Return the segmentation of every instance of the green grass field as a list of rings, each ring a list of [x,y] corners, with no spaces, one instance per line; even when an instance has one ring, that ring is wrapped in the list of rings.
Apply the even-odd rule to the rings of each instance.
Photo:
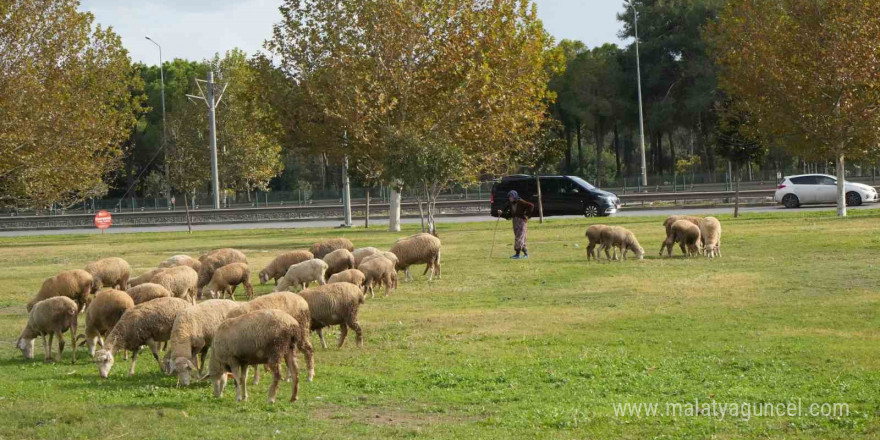
[[[399,235],[381,230],[267,230],[0,239],[0,336],[0,438],[365,438],[398,437],[465,438],[879,438],[880,428],[880,211],[857,211],[848,219],[836,219],[830,212],[754,215],[739,219],[723,217],[723,260],[656,257],[664,232],[660,217],[611,219],[606,222],[628,226],[636,233],[647,252],[645,260],[610,264],[585,262],[585,219],[530,224],[531,260],[510,261],[510,222],[501,222],[494,259],[488,256],[495,222],[441,226],[443,280],[403,283],[391,297],[368,300],[359,313],[366,347],[357,350],[352,337],[341,350],[316,348],[316,381],[301,384],[299,402],[290,405],[288,385],[283,385],[276,405],[265,404],[267,380],[249,389],[252,401],[236,404],[232,387],[217,401],[207,382],[179,389],[174,378],[162,375],[150,355],[141,356],[135,377],[126,377],[128,361],[118,361],[107,381],[100,380],[83,347],[77,365],[71,365],[69,348],[62,363],[43,364],[41,343],[37,340],[36,361],[26,361],[12,346],[26,320],[24,304],[45,278],[104,256],[120,256],[130,261],[136,274],[179,252],[194,255],[216,247],[236,247],[247,253],[255,284],[258,270],[280,251],[306,247],[322,237],[345,235],[358,246],[389,247]],[[707,415],[616,416],[613,404],[634,403],[684,404],[695,401],[726,403],[801,403],[847,403],[849,416],[720,417]],[[269,285],[257,287],[257,295],[271,291]]]

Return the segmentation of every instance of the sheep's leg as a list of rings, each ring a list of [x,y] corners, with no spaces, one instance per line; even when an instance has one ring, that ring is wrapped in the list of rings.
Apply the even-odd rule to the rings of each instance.
[[[200,359],[200,362],[198,362],[198,368],[200,376],[203,374],[203,370],[206,364],[205,363],[205,359],[207,355],[208,350],[204,349],[199,355]]]
[[[409,265],[405,269],[405,281],[410,282],[414,281],[410,273]]]
[[[595,250],[596,244],[592,242],[587,246],[587,258],[588,262],[590,261],[593,256],[594,248]]]
[[[248,299],[252,299],[254,296],[254,292],[252,284],[246,279],[243,284],[245,288]]]
[[[347,336],[348,329],[345,323],[344,323],[340,325],[340,334],[337,348],[341,348]]]
[[[276,395],[279,387],[279,383],[281,379],[281,375],[279,367],[279,363],[275,362],[269,362],[268,367],[271,372],[273,376],[273,379],[268,390],[268,403],[275,403]]]
[[[242,397],[237,400],[246,402],[248,399],[248,395],[246,386],[246,382],[248,374],[248,370],[249,366],[246,362],[240,365],[241,373],[241,393]],[[259,366],[257,366],[256,370],[259,371]]]
[[[385,297],[389,297],[389,291],[391,284],[392,286],[392,281],[390,278],[390,276],[386,275],[383,281],[385,285]]]
[[[58,356],[56,360],[56,362],[60,362],[62,360],[63,352],[63,351],[65,344],[63,337],[63,335],[60,331],[56,331],[55,333],[57,337],[58,341]]]
[[[141,349],[141,347],[139,347],[134,350],[132,350],[132,360],[129,372],[129,376],[133,376],[134,374],[138,355]]]
[[[308,372],[307,381],[312,382],[315,374],[314,367],[314,358],[313,347],[306,335],[303,339],[301,345],[301,349],[304,353],[305,358],[307,363]],[[291,377],[294,377],[292,371],[291,373]],[[288,362],[288,367],[290,367],[289,360]]]
[[[327,345],[324,338],[321,327],[320,329],[319,327],[316,331],[318,335],[323,349],[327,349]]]
[[[254,378],[253,381],[253,385],[258,385],[261,379],[260,368],[258,367],[259,368],[255,368]]]
[[[363,338],[362,329],[357,321],[352,321],[346,324],[350,327],[355,331],[356,335],[356,341],[358,348],[363,348]]]
[[[41,335],[42,343],[43,341],[44,351],[44,362],[48,363],[49,361],[50,363],[51,351],[51,339],[47,344],[47,340],[46,335]],[[49,334],[50,338],[51,338],[52,334]]]
[[[611,248],[611,246],[604,244],[603,243],[602,247],[604,251],[606,258],[606,260],[612,260],[612,258],[609,252],[609,248]]]
[[[436,276],[438,280],[441,279],[441,269],[440,256],[439,251],[434,262],[434,268],[436,272]]]
[[[296,349],[294,348],[285,354],[285,359],[288,369],[289,377],[291,378],[292,386],[292,394],[290,402],[293,403],[298,399],[298,384],[299,380],[298,377],[298,366]],[[310,377],[313,376],[313,372],[310,371]],[[313,370],[313,364],[309,367]],[[308,380],[311,381],[311,378]]]

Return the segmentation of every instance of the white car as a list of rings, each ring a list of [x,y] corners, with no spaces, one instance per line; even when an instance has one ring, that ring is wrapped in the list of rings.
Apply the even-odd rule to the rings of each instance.
[[[775,201],[782,204],[788,208],[796,208],[804,204],[834,204],[837,200],[837,179],[833,176],[822,174],[806,174],[786,177],[779,186],[775,194]],[[868,185],[850,182],[845,182],[845,192],[847,206],[858,206],[865,202],[878,202],[878,194],[876,189]]]

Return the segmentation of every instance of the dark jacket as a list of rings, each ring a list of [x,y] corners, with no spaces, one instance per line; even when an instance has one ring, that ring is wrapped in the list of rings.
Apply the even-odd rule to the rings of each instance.
[[[532,216],[535,209],[535,205],[529,202],[522,199],[520,199],[515,202],[511,204],[510,212],[512,217],[516,217],[521,218],[528,220]]]

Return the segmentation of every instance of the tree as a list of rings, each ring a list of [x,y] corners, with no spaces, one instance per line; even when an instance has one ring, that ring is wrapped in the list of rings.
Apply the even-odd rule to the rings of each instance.
[[[7,206],[46,206],[54,203],[71,204],[93,193],[121,165],[122,147],[144,109],[141,83],[119,38],[111,29],[93,25],[92,14],[76,12],[78,2],[74,0],[17,0],[0,3],[0,138],[0,202]]]
[[[451,170],[459,182],[473,181],[482,173],[503,169],[511,151],[522,147],[542,122],[548,97],[546,88],[545,53],[551,42],[537,18],[534,5],[525,0],[501,0],[490,3],[472,0],[358,0],[341,3],[333,0],[287,0],[281,8],[283,21],[277,25],[268,48],[280,56],[282,69],[299,83],[307,107],[317,113],[310,119],[319,122],[322,129],[311,132],[322,137],[328,154],[338,158],[347,155],[358,167],[376,172],[383,183],[398,187],[410,180],[426,157],[441,160],[443,166],[429,166],[420,177],[429,199],[429,218],[438,194],[446,186]],[[414,149],[409,157],[399,157],[393,146]],[[345,132],[349,142],[340,142]]]
[[[794,154],[811,158],[833,157],[837,164],[837,215],[846,216],[845,184],[845,158],[867,157],[880,141],[880,54],[880,1],[830,0],[805,2],[796,0],[783,0],[768,2],[753,0],[732,0],[725,7],[718,23],[708,29],[720,68],[720,85],[735,102],[737,110],[750,115],[746,129],[762,140],[779,144]]]
[[[730,175],[730,179],[735,179],[735,200],[734,217],[739,217],[739,202],[741,175],[740,168],[744,164],[761,159],[768,150],[750,134],[747,127],[751,125],[749,115],[737,110],[737,106],[728,99],[719,104],[719,123],[717,128],[718,154],[727,159],[735,166],[735,177]]]

